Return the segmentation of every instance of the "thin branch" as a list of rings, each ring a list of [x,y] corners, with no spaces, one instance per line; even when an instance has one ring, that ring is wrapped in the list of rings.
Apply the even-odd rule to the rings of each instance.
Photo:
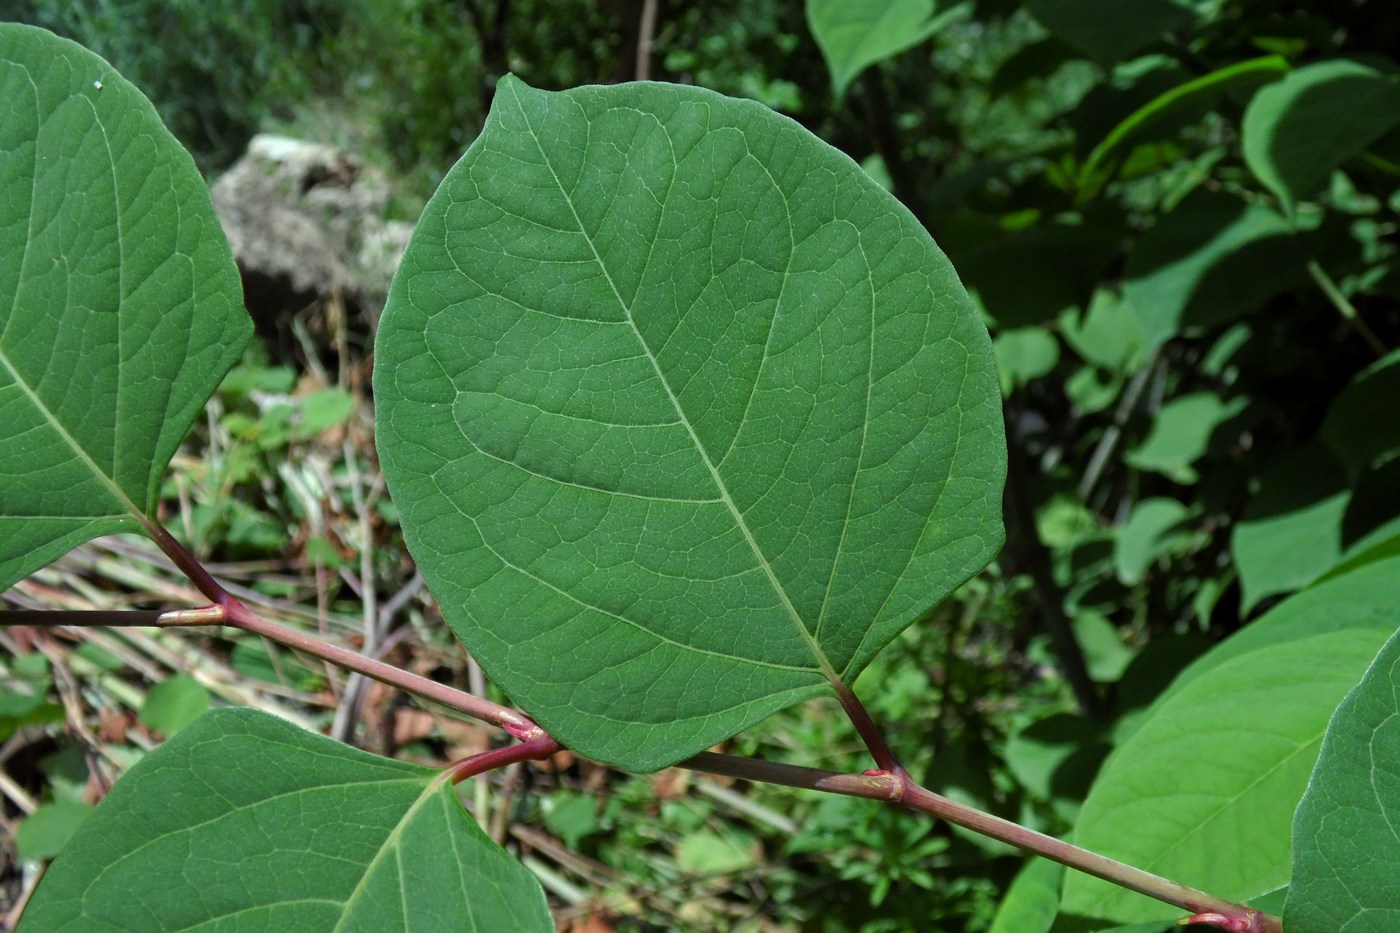
[[[959,803],[927,790],[906,776],[883,772],[848,774],[704,752],[680,763],[681,767],[748,780],[877,800],[931,815],[1177,907],[1193,914],[1192,922],[1212,922],[1239,933],[1280,933],[1282,926],[1277,918],[1152,874]]]
[[[1380,357],[1384,357],[1388,351],[1384,345],[1361,317],[1354,306],[1327,272],[1315,261],[1309,261],[1306,266],[1308,273],[1324,294],[1346,321],[1350,323],[1375,353]]]
[[[48,627],[62,626],[79,627],[147,627],[159,625],[162,611],[134,610],[0,610],[0,626],[25,626]]]
[[[652,57],[657,11],[657,0],[643,0],[639,21],[636,54],[635,76],[637,81],[645,81],[650,79],[650,66]]]
[[[333,663],[370,678],[499,726],[517,738],[529,740],[545,736],[544,730],[526,716],[482,698],[412,673],[377,659],[325,642],[314,636],[262,619],[220,585],[178,541],[157,525],[160,533],[152,535],[161,548],[204,594],[223,610],[224,624],[264,637],[288,647]]]
[[[867,711],[846,685],[836,682],[838,696],[881,768],[856,775],[703,752],[681,763],[682,767],[751,780],[878,800],[937,817],[1191,912],[1193,921],[1216,923],[1235,933],[1282,933],[1279,919],[1140,870],[940,796],[914,782],[898,762]],[[342,666],[499,726],[523,741],[519,744],[470,756],[443,772],[442,779],[457,782],[509,764],[546,758],[561,748],[560,743],[527,717],[509,709],[258,617],[235,597],[228,593],[178,541],[158,526],[159,534],[152,534],[162,549],[218,607],[173,615],[211,618],[221,614],[225,623]]]
[[[893,753],[885,738],[851,688],[839,680],[833,680],[832,683],[842,707],[854,725],[880,769],[896,774],[903,774],[904,770]]]
[[[545,759],[562,748],[558,742],[547,734],[541,734],[520,744],[494,749],[467,757],[449,767],[445,773],[445,778],[454,784],[489,771],[526,761]]]

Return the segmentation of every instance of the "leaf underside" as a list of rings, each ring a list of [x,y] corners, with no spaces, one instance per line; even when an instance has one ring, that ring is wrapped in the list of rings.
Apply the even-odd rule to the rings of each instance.
[[[507,930],[545,933],[554,929],[541,888],[529,871],[488,838],[459,804],[454,789],[430,769],[376,757],[250,709],[222,709],[207,714],[146,757],[122,778],[50,868],[25,912],[20,931],[103,933],[134,930],[201,931],[283,930],[320,931],[458,930],[479,933]]]
[[[486,128],[431,200],[393,286],[377,340],[375,380],[381,458],[411,550],[453,630],[512,698],[566,744],[585,755],[640,771],[662,767],[724,739],[782,707],[850,680],[883,645],[989,560],[1000,546],[1004,443],[991,345],[950,265],[917,222],[847,158],[760,105],[678,85],[640,84],[545,94],[509,77],[500,84]]]
[[[141,518],[151,512],[167,464],[204,403],[251,336],[251,322],[242,308],[239,278],[203,180],[186,150],[164,129],[151,104],[101,58],[66,40],[32,27],[0,23],[0,367],[0,590],[92,536],[139,529]]]

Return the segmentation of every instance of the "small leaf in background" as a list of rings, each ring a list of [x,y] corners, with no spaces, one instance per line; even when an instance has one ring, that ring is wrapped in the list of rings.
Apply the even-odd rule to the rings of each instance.
[[[1200,191],[1188,197],[1143,235],[1130,252],[1124,272],[1124,297],[1139,318],[1146,348],[1154,349],[1171,337],[1228,322],[1249,312],[1302,278],[1306,255],[1289,221],[1277,212],[1222,193]]]
[[[734,838],[732,833],[722,834],[706,831],[699,831],[686,836],[677,848],[675,855],[677,864],[684,872],[704,876],[736,873],[752,868],[757,864],[756,843],[750,838]]]
[[[591,795],[556,792],[547,799],[545,810],[545,825],[572,849],[576,848],[582,839],[590,835],[599,828],[598,801]]]
[[[1175,546],[1187,537],[1179,532],[1179,526],[1190,516],[1191,510],[1178,500],[1162,497],[1142,499],[1135,504],[1127,520],[1117,531],[1115,538],[1114,564],[1119,580],[1127,585],[1134,585],[1142,581],[1147,571],[1158,559],[1171,552]]]
[[[1400,76],[1384,73],[1362,62],[1341,59],[1302,66],[1271,86],[1261,89],[1246,108],[1242,129],[1245,163],[1291,214],[1299,201],[1317,193],[1332,171],[1400,123]]]
[[[1400,397],[1400,351],[1395,351],[1358,373],[1351,382],[1332,402],[1320,431],[1321,438],[1353,473],[1369,467],[1383,457],[1400,450],[1400,420],[1397,416],[1397,401]]]
[[[843,95],[850,84],[865,68],[915,46],[931,35],[948,20],[948,14],[935,16],[935,0],[863,0],[859,4],[842,0],[806,0],[806,15],[809,27],[828,64],[837,98]]]
[[[1082,610],[1073,617],[1072,627],[1076,640],[1082,649],[1091,679],[1101,683],[1112,683],[1118,680],[1136,655],[1135,651],[1126,644],[1118,628],[1106,616],[1091,610]]]
[[[153,512],[166,467],[196,416],[252,335],[252,323],[242,306],[238,272],[213,209],[209,191],[191,157],[165,129],[150,102],[93,52],[38,28],[0,23],[0,192],[0,294],[7,296],[0,317],[0,406],[6,443],[0,446],[0,521],[0,590],[90,538],[119,531],[140,531],[143,519]]]
[[[434,770],[370,755],[260,712],[237,708],[211,711],[145,757],[121,778],[50,868],[27,907],[20,928],[24,933],[68,929],[108,933],[130,930],[219,929],[388,931],[470,929],[550,933],[554,930],[541,887],[528,870],[487,838],[457,800],[455,789]]]
[[[1400,637],[1398,633],[1387,642],[1358,684],[1336,710],[1329,723],[1307,791],[1299,805],[1293,825],[1293,879],[1283,918],[1287,933],[1390,933],[1400,927],[1400,772]]]
[[[24,860],[42,860],[55,858],[94,810],[93,805],[80,802],[56,802],[42,805],[20,823],[15,832],[14,840],[20,858]]]
[[[1007,766],[1022,786],[1041,799],[1052,803],[1062,817],[1072,820],[1109,748],[1101,724],[1070,713],[1056,713],[1030,724],[1008,738],[1004,753]]]
[[[1003,396],[1008,396],[1019,386],[1044,376],[1053,371],[1059,357],[1059,343],[1052,334],[1040,327],[1030,327],[1000,332],[994,339],[994,348]]]
[[[1294,596],[1206,654],[1183,672],[1112,752],[1096,779],[1076,824],[1075,843],[1152,872],[1233,900],[1250,900],[1288,882],[1292,815],[1305,788],[1331,711],[1366,669],[1378,649],[1400,624],[1400,561],[1373,564]],[[1175,909],[1086,875],[1069,873],[1061,909],[1070,914],[1121,923],[1173,918]]]
[[[499,85],[485,129],[433,196],[403,259],[377,333],[374,375],[380,459],[412,554],[451,627],[495,682],[557,738],[582,755],[633,770],[655,770],[731,736],[775,711],[853,681],[880,649],[985,564],[1000,548],[1004,429],[991,342],[953,268],[912,215],[850,160],[794,123],[755,103],[675,84],[641,83],[544,93],[508,75]]]
[[[1124,372],[1135,368],[1141,355],[1142,335],[1137,318],[1123,297],[1107,289],[1095,292],[1087,309],[1081,314],[1074,308],[1062,314],[1059,321],[1060,331],[1073,350],[1087,361],[1111,372]]]
[[[15,693],[2,693],[0,697],[0,742],[8,738],[21,727],[32,725],[50,725],[63,722],[65,718],[63,707],[59,704],[47,701],[44,696]]]
[[[168,737],[173,735],[198,718],[210,707],[211,697],[207,689],[192,677],[184,674],[177,674],[152,687],[139,713],[139,719],[145,726]]]
[[[1215,429],[1246,409],[1247,400],[1239,397],[1224,401],[1212,392],[1198,392],[1179,397],[1167,403],[1158,411],[1148,435],[1140,445],[1126,454],[1126,462],[1139,469],[1161,473],[1180,483],[1194,483],[1198,476],[1192,466],[1207,450]]]
[[[327,387],[315,391],[304,397],[296,399],[297,416],[291,434],[294,439],[307,440],[333,426],[346,422],[354,411],[355,401],[351,394],[337,387]]]
[[[1345,470],[1324,446],[1314,443],[1283,453],[1261,479],[1258,490],[1251,498],[1231,535],[1231,555],[1240,576],[1242,592],[1241,613],[1246,614],[1265,597],[1294,590],[1313,582],[1340,560],[1343,548],[1341,525],[1350,495]]]
[[[1103,410],[1110,406],[1118,397],[1123,385],[1123,376],[1104,372],[1091,364],[1078,368],[1066,381],[1064,387],[1066,395],[1079,411],[1086,414],[1092,414]]]

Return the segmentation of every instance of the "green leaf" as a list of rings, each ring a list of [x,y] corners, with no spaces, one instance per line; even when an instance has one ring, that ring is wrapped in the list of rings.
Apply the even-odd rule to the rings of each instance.
[[[1290,214],[1301,200],[1316,193],[1335,168],[1370,145],[1400,122],[1400,75],[1386,74],[1359,62],[1341,59],[1320,62],[1297,69],[1275,84],[1260,90],[1249,103],[1242,125],[1242,147],[1246,163],[1264,186],[1277,195]]]
[[[1060,886],[1065,872],[1064,867],[1048,859],[1031,858],[1019,871],[1005,893],[994,917],[989,933],[1049,933],[1057,913]]]
[[[748,870],[756,864],[755,850],[756,844],[750,839],[747,844],[725,835],[706,831],[690,833],[682,840],[676,851],[676,862],[682,871],[701,876],[727,874]]]
[[[1289,221],[1274,211],[1222,194],[1202,190],[1189,196],[1144,235],[1129,255],[1124,274],[1124,297],[1139,317],[1146,348],[1153,349],[1174,336],[1226,323],[1252,311],[1300,278],[1306,254]]]
[[[806,0],[806,16],[809,27],[828,64],[836,96],[841,97],[854,79],[869,66],[898,54],[922,42],[954,17],[962,15],[959,7],[935,16],[935,0],[869,0],[859,3],[850,3],[843,0]]]
[[[377,338],[375,376],[381,461],[412,553],[454,632],[511,697],[578,753],[635,770],[657,769],[724,739],[793,702],[827,692],[833,678],[849,683],[885,644],[987,562],[1000,546],[1004,439],[991,343],[949,263],[913,217],[847,158],[762,106],[679,85],[637,84],[545,93],[508,76],[499,86],[487,126],[429,203],[393,285]]]
[[[376,931],[439,929],[553,931],[541,888],[528,871],[488,839],[458,802],[453,786],[433,770],[372,756],[248,708],[211,711],[140,761],[119,782],[52,865],[24,914],[21,931],[235,930]]]
[[[1382,643],[1400,626],[1400,560],[1375,563],[1294,596],[1208,653],[1183,672],[1105,762],[1081,811],[1075,834],[1076,843],[1162,876],[1235,900],[1250,900],[1277,888],[1289,881],[1289,828],[1332,710],[1360,676]],[[1120,923],[1172,918],[1175,910],[1096,879],[1070,873],[1062,907],[1068,913]]]
[[[1199,106],[1214,99],[1224,90],[1244,84],[1277,79],[1288,71],[1287,61],[1280,56],[1272,55],[1233,64],[1184,82],[1157,96],[1124,119],[1094,148],[1080,168],[1078,182],[1081,200],[1094,196],[1115,170],[1114,163],[1122,161],[1121,151],[1128,140],[1141,140],[1145,130],[1159,123],[1167,116],[1190,106]],[[1107,8],[1116,10],[1129,19],[1140,17],[1143,9],[1140,1],[1131,6],[1123,5]],[[1098,13],[1104,7],[1096,7],[1096,12],[1086,19],[1101,25],[1105,19]],[[1052,5],[1046,0],[1041,0],[1041,5]],[[1053,0],[1059,5],[1066,0]],[[1085,0],[1071,0],[1079,4]]]
[[[1193,483],[1197,477],[1191,465],[1205,454],[1215,430],[1245,409],[1248,400],[1235,397],[1227,402],[1210,392],[1196,392],[1171,400],[1160,409],[1148,435],[1141,444],[1127,453],[1125,460],[1136,468],[1161,473],[1182,483]]]
[[[1183,536],[1173,533],[1190,516],[1190,510],[1178,500],[1161,497],[1155,497],[1139,501],[1115,536],[1114,564],[1119,580],[1128,585],[1134,585],[1142,581],[1147,571],[1157,559],[1169,552]]]
[[[1000,332],[994,340],[994,349],[1003,395],[1009,395],[1018,386],[1042,377],[1052,372],[1059,358],[1059,346],[1053,335],[1041,328],[1031,327]]]
[[[1119,680],[1135,656],[1134,650],[1125,644],[1118,628],[1107,617],[1091,610],[1081,610],[1073,619],[1072,626],[1075,638],[1083,651],[1089,674],[1092,679],[1101,683],[1111,683]]]
[[[170,736],[196,720],[209,708],[211,698],[209,693],[197,680],[181,673],[154,686],[148,694],[139,715],[141,722],[149,728]]]
[[[1313,582],[1342,558],[1342,521],[1350,495],[1343,466],[1320,444],[1313,443],[1279,456],[1261,479],[1259,489],[1249,501],[1231,536],[1231,554],[1240,575],[1242,591],[1241,612],[1246,614],[1266,596],[1292,591]]]
[[[0,437],[0,476],[0,590],[82,542],[106,533],[140,530],[154,509],[165,468],[201,408],[251,336],[251,322],[242,308],[238,272],[218,224],[206,186],[190,157],[164,128],[150,103],[103,60],[73,43],[32,27],[0,23],[0,207]]]
[[[1141,355],[1142,337],[1136,314],[1122,297],[1110,291],[1102,290],[1096,292],[1082,316],[1073,308],[1061,315],[1059,321],[1060,331],[1072,348],[1085,360],[1112,372],[1125,372],[1137,367]]]
[[[51,859],[59,853],[93,811],[92,805],[80,802],[58,802],[42,805],[22,821],[15,832],[14,841],[20,858],[24,860],[36,860]]]
[[[1172,31],[1190,24],[1194,17],[1190,10],[1171,0],[1135,0],[1131,3],[1103,3],[1098,0],[1029,0],[1025,5],[1032,16],[1053,33],[1105,65],[1121,61]]]
[[[1336,397],[1328,411],[1320,432],[1322,438],[1352,473],[1361,470],[1400,449],[1400,427],[1395,416],[1395,399],[1400,396],[1400,351],[1395,351],[1373,364],[1354,377],[1349,385]]]
[[[1284,913],[1285,928],[1292,933],[1385,933],[1400,926],[1400,824],[1400,637],[1398,633],[1387,642],[1354,690],[1349,693],[1330,720],[1312,776],[1293,823],[1293,882]]]

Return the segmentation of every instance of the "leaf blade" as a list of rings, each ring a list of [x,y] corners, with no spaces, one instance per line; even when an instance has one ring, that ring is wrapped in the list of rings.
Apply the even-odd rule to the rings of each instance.
[[[32,27],[6,23],[0,26],[0,185],[7,193],[0,215],[0,422],[13,442],[0,449],[0,472],[12,477],[0,492],[0,589],[87,539],[115,531],[138,531],[154,506],[165,467],[203,404],[251,336],[251,322],[242,309],[238,275],[202,179],[190,158],[159,121],[150,103],[103,60],[77,45]]]
[[[1139,867],[1233,900],[1247,901],[1287,884],[1289,872],[1288,826],[1316,758],[1328,716],[1396,626],[1400,611],[1395,560],[1371,564],[1297,595],[1201,657],[1172,683],[1132,734],[1113,751],[1097,778],[1076,824],[1076,843]],[[1172,909],[1088,876],[1069,875],[1061,910],[1077,915],[1121,923],[1172,918]]]
[[[1283,918],[1287,929],[1301,933],[1332,931],[1363,933],[1392,929],[1400,916],[1400,890],[1393,867],[1400,858],[1400,766],[1396,759],[1396,724],[1400,719],[1400,636],[1393,636],[1334,714],[1328,726],[1316,766],[1293,822],[1293,880]]]
[[[21,930],[245,929],[242,923],[262,923],[269,929],[370,930],[461,928],[462,916],[481,918],[475,929],[553,930],[541,890],[528,871],[488,840],[432,770],[371,756],[250,709],[221,709],[207,714],[133,767],[89,818],[50,869],[25,912]],[[466,858],[447,858],[448,848]]]
[[[999,496],[1003,446],[990,345],[945,260],[914,220],[852,163],[761,106],[675,86],[641,85],[546,94],[507,78],[486,129],[431,203],[390,297],[375,354],[381,458],[413,552],[449,623],[496,681],[557,737],[585,755],[645,771],[672,762],[857,672],[882,645],[985,562],[1000,544]]]

